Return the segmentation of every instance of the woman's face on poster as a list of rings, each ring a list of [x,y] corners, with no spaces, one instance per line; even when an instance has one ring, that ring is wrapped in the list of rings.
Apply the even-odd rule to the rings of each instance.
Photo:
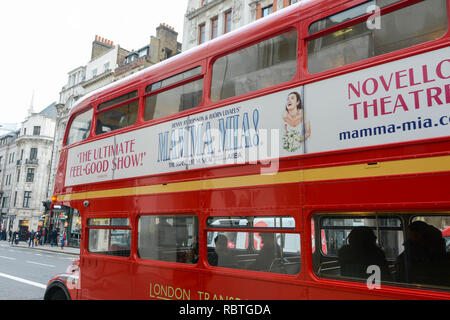
[[[297,96],[294,94],[289,94],[287,98],[287,101],[286,106],[288,111],[292,111],[297,108],[298,103]]]

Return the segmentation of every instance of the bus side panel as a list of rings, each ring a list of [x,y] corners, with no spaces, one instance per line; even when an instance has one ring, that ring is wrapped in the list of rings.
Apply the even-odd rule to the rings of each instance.
[[[201,287],[199,270],[192,265],[177,265],[173,263],[168,263],[157,261],[138,261],[135,266],[134,275],[133,279],[135,290],[133,297],[136,299],[169,300],[199,300],[198,292]]]
[[[246,300],[301,300],[307,298],[307,288],[306,286],[295,283],[296,276],[285,277],[270,273],[254,272],[245,274],[237,270],[225,269],[204,273],[204,287],[202,300],[237,300],[235,299]]]
[[[256,215],[260,213],[260,209],[269,208],[288,208],[299,207],[301,204],[301,185],[297,183],[286,185],[268,186],[266,185],[258,187],[242,188],[238,188],[223,190],[212,190],[205,192],[205,208],[213,210],[236,208],[253,211]],[[284,214],[280,210],[277,214]]]
[[[130,299],[132,296],[132,263],[128,260],[118,258],[106,257],[99,255],[85,255],[83,261],[81,272],[82,279],[81,280],[82,285],[81,296],[82,299],[110,300],[111,299]]]
[[[414,207],[414,203],[420,203],[422,207],[427,203],[431,206],[449,204],[448,191],[450,187],[450,173],[447,172],[443,173],[403,176],[393,176],[389,177],[327,182],[309,183],[305,185],[306,198],[308,205],[321,205],[325,204],[331,206],[341,205],[341,210],[345,210],[347,205],[360,205],[371,206],[379,204],[393,203],[410,207]]]

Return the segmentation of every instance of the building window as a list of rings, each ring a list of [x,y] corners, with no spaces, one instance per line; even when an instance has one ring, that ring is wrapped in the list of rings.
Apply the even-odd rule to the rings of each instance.
[[[8,206],[8,201],[9,197],[3,197],[2,202],[2,208],[7,208]]]
[[[38,149],[36,148],[31,148],[30,153],[30,160],[36,160],[37,158]]]
[[[34,126],[33,129],[33,135],[38,136],[40,135],[40,131],[41,127],[39,126]]]
[[[26,182],[33,182],[34,180],[34,168],[28,168],[27,171]]]
[[[24,208],[28,208],[30,207],[31,197],[31,191],[25,191],[24,194],[23,206]]]
[[[206,27],[204,23],[200,25],[199,26],[199,44],[201,44],[205,42],[205,35]]]
[[[224,30],[224,34],[227,33],[231,31],[231,23],[232,11],[231,9],[225,12]]]
[[[17,201],[17,196],[18,192],[16,191],[15,190],[14,201],[14,205],[13,205],[15,208]]]
[[[106,72],[110,70],[110,64],[108,61],[105,65],[104,63],[104,72]]]
[[[17,184],[20,180],[20,171],[21,173],[20,169],[17,169]]]
[[[262,8],[262,17],[263,17],[267,16],[273,12],[273,5],[269,5],[269,6]]]
[[[146,48],[143,48],[145,49],[141,49],[138,53],[139,57],[143,57],[148,55],[148,50],[150,49]]]
[[[93,69],[92,72],[92,77],[96,77],[97,75],[97,69]]]
[[[211,19],[211,39],[213,39],[217,37],[218,35],[218,18],[217,16]]]

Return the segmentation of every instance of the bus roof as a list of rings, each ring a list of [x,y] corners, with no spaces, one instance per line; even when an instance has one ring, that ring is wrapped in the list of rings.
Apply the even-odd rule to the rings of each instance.
[[[312,8],[319,7],[322,11],[325,4],[330,7],[328,0],[304,0],[275,12],[267,17],[255,21],[251,23],[203,44],[190,49],[182,53],[156,64],[142,70],[87,94],[73,107],[70,113],[72,115],[80,112],[87,108],[90,104],[98,99],[104,99],[118,90],[125,90],[129,87],[134,87],[138,85],[143,81],[151,81],[151,75],[155,75],[155,78],[162,73],[159,72],[162,68],[164,75],[176,71],[184,66],[200,61],[212,55],[234,49],[239,46],[248,43],[248,39],[255,36],[259,37],[266,32],[268,35],[273,31],[266,25],[273,23],[277,26],[283,26],[285,21],[288,24],[292,24],[292,18],[298,18],[299,13],[298,9],[302,8],[302,14],[308,16]],[[338,0],[333,2],[334,7],[350,0]]]

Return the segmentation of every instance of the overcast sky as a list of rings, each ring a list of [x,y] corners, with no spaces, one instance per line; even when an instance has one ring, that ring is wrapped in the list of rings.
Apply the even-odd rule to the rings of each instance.
[[[19,0],[15,1],[2,1],[0,5],[0,123],[20,123],[26,117],[34,90],[34,111],[39,112],[52,103],[59,101],[59,93],[68,80],[68,72],[89,62],[92,43],[97,35],[110,40],[128,50],[139,49],[148,44],[152,35],[156,35],[156,28],[161,23],[166,23],[174,28],[179,33],[177,41],[182,42],[184,17],[188,0],[174,0],[170,1],[142,0],[121,1],[111,0],[79,0],[75,1],[63,0]]]

